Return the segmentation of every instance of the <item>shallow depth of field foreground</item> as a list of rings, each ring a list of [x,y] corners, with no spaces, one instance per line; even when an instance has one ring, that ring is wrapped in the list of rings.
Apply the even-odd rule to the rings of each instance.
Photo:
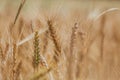
[[[0,80],[120,80],[120,5],[120,1],[116,0],[0,0]]]

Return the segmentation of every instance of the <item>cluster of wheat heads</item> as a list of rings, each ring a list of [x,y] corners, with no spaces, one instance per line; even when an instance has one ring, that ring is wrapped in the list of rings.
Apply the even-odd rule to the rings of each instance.
[[[24,18],[24,17],[19,15],[25,3],[25,0],[22,0],[14,20],[11,24],[11,22],[7,25],[0,25],[1,30],[0,31],[0,80],[110,80],[109,76],[109,74],[114,77],[111,77],[111,80],[115,80],[113,79],[119,80],[119,68],[118,70],[119,64],[119,60],[117,56],[115,55],[114,54],[112,59],[110,54],[107,56],[109,57],[105,57],[105,53],[111,53],[107,50],[113,48],[114,50],[118,50],[114,53],[119,53],[119,45],[117,48],[117,41],[119,44],[119,38],[117,32],[114,32],[113,36],[112,37],[115,37],[115,39],[111,39],[110,33],[105,34],[106,15],[107,13],[115,11],[119,11],[119,9],[117,8],[108,9],[94,17],[93,19],[86,19],[87,14],[79,14],[82,12],[77,12],[75,11],[69,15],[66,15],[70,17],[61,16],[61,14],[56,14],[58,15],[54,17],[49,16],[49,12],[46,20],[46,15],[45,18],[45,22],[40,18],[33,23],[33,21],[27,22]],[[114,47],[110,47],[106,46],[106,35],[109,35],[110,41],[114,41],[115,44],[110,44]],[[99,26],[103,26],[98,28],[94,28],[94,23],[98,22]],[[2,29],[1,26],[9,26]],[[110,74],[110,68],[113,73]],[[0,15],[0,22],[2,18]],[[107,67],[111,65],[113,66],[109,67]],[[117,30],[117,26],[115,29]],[[82,20],[80,19],[83,18]]]

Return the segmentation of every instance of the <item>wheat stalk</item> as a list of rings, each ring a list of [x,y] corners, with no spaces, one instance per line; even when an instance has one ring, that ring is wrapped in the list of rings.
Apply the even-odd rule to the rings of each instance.
[[[11,76],[13,76],[13,80],[15,80],[15,72],[17,72],[13,69],[15,69],[16,61],[16,56],[17,48],[16,44],[13,44],[13,67],[12,71],[13,75]]]
[[[34,69],[38,68],[40,61],[40,53],[39,55],[40,51],[39,44],[39,39],[38,32],[36,30],[34,37],[34,44],[33,42],[34,46],[34,52],[33,61],[33,65]]]
[[[33,64],[34,68],[38,68],[39,64],[40,63],[44,65],[42,66],[44,66],[48,69],[49,69],[46,59],[41,55],[39,49],[40,51],[39,44],[39,38],[38,31],[36,31],[34,37],[34,51]],[[54,80],[53,76],[51,72],[49,72],[49,74],[50,80]]]
[[[48,23],[50,35],[54,43],[55,48],[54,52],[55,52],[54,58],[57,63],[59,61],[58,57],[59,58],[61,52],[61,48],[59,43],[58,42],[59,39],[57,37],[55,29],[54,29],[52,20],[48,20],[47,23]]]
[[[70,42],[71,40],[70,45],[70,53],[68,57],[69,62],[68,65],[69,63],[68,74],[68,79],[71,80],[76,80],[75,77],[76,76],[72,74],[76,74],[74,73],[76,66],[74,63],[75,63],[74,59],[75,61],[75,55],[77,54],[74,54],[74,50],[73,52],[75,45],[76,35],[78,27],[77,25],[79,24],[75,23],[73,28],[72,29],[71,39]]]

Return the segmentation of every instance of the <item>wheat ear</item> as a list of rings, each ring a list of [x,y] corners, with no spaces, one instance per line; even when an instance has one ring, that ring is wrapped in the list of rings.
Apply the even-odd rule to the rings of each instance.
[[[61,51],[61,48],[59,42],[58,44],[58,39],[56,33],[56,32],[53,26],[53,22],[50,20],[48,20],[47,23],[48,23],[50,35],[54,43],[55,48],[54,52],[55,52],[54,58],[56,61],[57,62],[60,60],[58,59],[60,55]]]
[[[33,64],[34,68],[38,68],[40,62],[41,64],[42,62],[43,66],[45,66],[48,70],[49,68],[49,67],[45,58],[41,55],[40,54],[39,42],[39,38],[38,31],[36,31],[34,37],[34,51]],[[53,76],[51,72],[49,72],[49,74],[50,80],[54,80]]]
[[[75,60],[75,55],[77,54],[74,54],[74,50],[76,38],[76,35],[78,27],[77,25],[79,24],[75,23],[73,28],[72,29],[71,39],[70,42],[71,40],[70,45],[70,53],[68,57],[69,62],[68,65],[69,63],[68,74],[68,79],[71,80],[76,80],[75,77],[74,73],[76,66],[74,63],[75,63],[74,58]]]
[[[34,44],[33,42],[34,46],[34,52],[33,61],[33,65],[34,69],[38,68],[40,60],[40,53],[39,55],[40,51],[39,44],[39,39],[38,32],[36,30],[34,37]]]

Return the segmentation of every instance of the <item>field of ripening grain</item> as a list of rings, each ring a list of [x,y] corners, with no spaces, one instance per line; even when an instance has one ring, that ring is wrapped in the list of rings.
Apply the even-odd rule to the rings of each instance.
[[[120,0],[0,0],[0,80],[120,80],[120,4]]]

